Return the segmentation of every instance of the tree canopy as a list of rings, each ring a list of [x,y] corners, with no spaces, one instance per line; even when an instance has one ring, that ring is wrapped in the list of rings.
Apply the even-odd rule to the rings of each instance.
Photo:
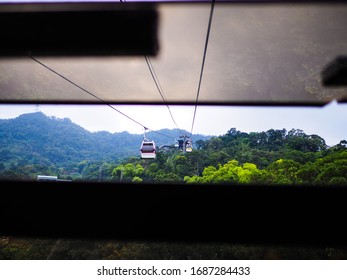
[[[130,134],[126,132],[112,134],[107,132],[92,133],[74,124],[68,119],[49,118],[41,113],[25,114],[13,120],[0,120],[0,177],[8,179],[36,179],[37,174],[54,175],[64,179],[77,180],[92,180],[114,182],[130,182],[134,183],[153,182],[197,184],[209,183],[238,184],[307,184],[312,185],[347,184],[347,141],[343,140],[331,147],[327,146],[324,139],[317,135],[308,135],[300,129],[282,130],[271,129],[267,131],[244,133],[232,127],[225,135],[209,137],[193,136],[194,146],[193,152],[182,153],[171,144],[172,149],[158,149],[156,159],[144,160],[139,157],[139,147],[143,136]],[[178,135],[176,130],[164,130],[165,134]],[[158,146],[168,144],[165,140],[158,137]]]

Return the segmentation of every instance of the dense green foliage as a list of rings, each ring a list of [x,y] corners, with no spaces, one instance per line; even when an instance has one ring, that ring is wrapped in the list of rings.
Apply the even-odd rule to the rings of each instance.
[[[317,135],[308,135],[297,129],[246,133],[232,128],[225,135],[209,138],[193,138],[195,143],[194,150],[189,153],[183,153],[175,149],[160,149],[155,160],[144,160],[139,158],[139,145],[143,135],[132,135],[126,132],[113,134],[105,132],[91,133],[65,119],[49,118],[40,113],[23,115],[13,120],[0,120],[0,178],[21,179],[35,179],[38,174],[55,175],[62,179],[83,180],[93,180],[136,183],[149,182],[198,184],[207,183],[242,184],[322,184],[347,185],[347,141],[344,140],[332,147],[328,147],[323,139]],[[346,250],[331,248],[303,248],[261,247],[225,244],[180,244],[140,242],[71,240],[21,239],[3,236],[0,239],[0,259],[191,259],[327,259],[346,258]],[[174,131],[164,130],[165,134],[178,134]],[[160,145],[168,144],[159,140]]]
[[[40,174],[57,176],[62,179],[83,180],[110,180],[114,168],[123,160],[130,157],[139,157],[139,149],[143,138],[142,134],[135,135],[127,132],[111,133],[105,131],[92,133],[73,123],[68,119],[60,119],[45,116],[42,112],[21,115],[14,119],[0,120],[0,178],[13,179],[35,179]],[[173,145],[175,137],[179,134],[178,130],[162,129],[158,133],[150,132],[146,133],[149,139],[155,139],[157,146],[168,145]],[[196,139],[208,139],[208,136],[196,135]]]
[[[265,132],[257,132],[245,133],[232,128],[224,135],[217,137],[192,137],[195,145],[193,152],[183,153],[176,149],[170,148],[159,149],[156,160],[144,160],[139,157],[139,147],[143,135],[132,135],[126,132],[112,134],[107,132],[91,133],[74,124],[68,119],[48,118],[41,113],[25,114],[13,120],[0,120],[0,174],[1,178],[26,179],[35,179],[38,174],[55,175],[62,179],[81,180],[91,180],[140,183],[144,182],[177,183],[215,183],[236,184],[240,183],[259,184],[347,184],[347,141],[343,140],[333,147],[328,147],[324,139],[317,135],[307,135],[300,129],[284,130],[271,129]],[[160,134],[155,135],[157,146],[173,146],[172,139],[160,138]],[[162,134],[176,136],[178,131],[161,130]]]
[[[203,183],[246,184],[307,184],[311,185],[328,184],[347,184],[347,141],[343,140],[338,144],[332,147],[326,145],[324,139],[317,135],[307,135],[302,130],[293,129],[289,131],[272,129],[265,132],[255,133],[244,133],[232,128],[224,135],[204,141],[196,141],[196,149],[190,153],[183,154],[176,151],[172,152],[160,153],[155,161],[145,161],[133,158],[116,167],[112,175],[113,180],[127,182],[182,182],[199,184]]]

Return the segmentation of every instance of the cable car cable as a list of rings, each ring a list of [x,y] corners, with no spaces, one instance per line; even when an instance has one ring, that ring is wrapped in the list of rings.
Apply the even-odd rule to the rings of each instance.
[[[88,94],[105,104],[109,107],[125,117],[139,125],[146,129],[150,130],[157,134],[170,138],[172,138],[172,137],[162,133],[153,130],[144,125],[127,115],[116,108],[110,104],[109,104],[102,99],[96,95],[77,84],[63,75],[53,69],[34,57],[29,55],[30,58],[34,61],[50,71],[76,87]]]
[[[210,32],[212,23],[214,8],[215,0],[212,0],[211,2],[211,6],[209,18],[208,26],[204,50],[200,75],[197,92],[194,111],[192,124],[191,129],[191,134],[192,136],[194,126],[197,108],[201,85],[206,56],[209,39]]]
[[[151,75],[158,90],[158,91],[162,98],[164,102],[165,103],[167,103],[162,89],[160,85],[159,80],[157,76],[154,68],[149,57],[145,56],[144,56],[148,67],[150,71]],[[174,118],[170,108],[168,104],[165,104],[169,112],[170,115],[173,122],[180,133],[181,135],[181,131],[179,128]]]
[[[161,96],[164,102],[164,103],[168,103],[167,102],[160,84],[159,80],[157,76],[154,68],[149,57],[145,55],[144,56],[148,67],[152,77],[157,88],[159,93]],[[178,130],[180,134],[182,134],[181,130],[178,126],[174,118],[171,110],[168,104],[165,104],[168,110],[171,118],[173,122]],[[125,0],[120,0],[121,3],[125,3],[127,1]]]

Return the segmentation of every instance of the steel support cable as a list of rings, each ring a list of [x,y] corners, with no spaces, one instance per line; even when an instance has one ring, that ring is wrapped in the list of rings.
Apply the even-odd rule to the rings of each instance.
[[[164,103],[168,103],[167,102],[157,76],[153,66],[151,62],[150,58],[145,55],[144,57],[146,61],[148,67],[150,71],[151,75],[158,90],[158,91],[162,98],[164,102]],[[168,110],[171,118],[176,127],[179,131],[180,134],[183,134],[182,133],[177,124],[174,118],[171,110],[168,104],[165,104]],[[127,1],[125,0],[120,0],[121,3],[125,3]]]
[[[203,56],[200,74],[197,92],[193,117],[191,129],[191,135],[192,135],[195,122],[196,113],[198,104],[198,100],[199,98],[201,85],[206,56],[210,33],[212,23],[213,15],[214,10],[215,0],[212,0],[211,3],[211,7],[210,12],[208,25],[206,38],[205,43]]]
[[[82,87],[68,78],[53,69],[36,58],[29,55],[30,58],[34,61],[50,71],[66,81],[78,88],[84,92],[90,95],[117,112],[132,121],[141,126],[146,130],[150,130],[159,135],[166,136],[164,137],[172,138],[172,137],[159,132],[153,130],[137,121],[119,110],[110,104],[109,104],[99,97],[91,92]]]
[[[157,76],[154,68],[149,57],[145,56],[144,56],[148,67],[150,71],[151,75],[158,90],[158,91],[162,98],[164,102],[164,103],[168,103],[167,102]],[[181,134],[181,131],[178,126],[174,118],[170,108],[168,104],[165,104],[168,110],[171,118],[176,127],[179,131]]]

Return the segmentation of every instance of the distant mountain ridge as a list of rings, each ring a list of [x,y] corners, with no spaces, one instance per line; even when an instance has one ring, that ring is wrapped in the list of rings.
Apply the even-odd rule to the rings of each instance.
[[[18,161],[24,161],[34,164],[64,166],[70,162],[74,163],[86,160],[90,161],[105,160],[113,162],[118,162],[125,158],[133,156],[139,156],[139,150],[143,136],[126,132],[112,133],[104,131],[96,132],[91,132],[74,123],[68,118],[61,119],[54,117],[49,117],[40,112],[21,115],[13,119],[0,119],[0,163],[7,165],[10,164],[18,164]],[[168,145],[173,145],[175,138],[179,135],[180,131],[176,129],[163,129],[156,132],[151,131],[147,133],[148,138],[155,140],[157,146]],[[197,135],[193,135],[195,141],[200,140],[206,140],[210,138],[209,136]],[[182,133],[190,134],[184,131]]]
[[[233,127],[224,135],[213,137],[192,135],[196,146],[193,152],[184,154],[175,149],[160,149],[155,160],[145,160],[140,158],[140,146],[144,135],[134,135],[127,132],[111,133],[105,131],[97,132],[90,132],[69,120],[49,117],[39,112],[22,115],[14,119],[0,121],[0,178],[16,180],[35,180],[38,175],[54,175],[60,179],[73,180],[89,180],[121,182],[142,182],[231,183],[297,184],[336,184],[347,185],[347,140],[341,140],[339,144],[331,147],[327,146],[324,139],[318,135],[309,135],[300,129],[282,130],[269,129],[265,132],[242,132]],[[176,138],[185,131],[164,129],[147,133],[147,138],[155,140],[158,147],[174,144]]]

